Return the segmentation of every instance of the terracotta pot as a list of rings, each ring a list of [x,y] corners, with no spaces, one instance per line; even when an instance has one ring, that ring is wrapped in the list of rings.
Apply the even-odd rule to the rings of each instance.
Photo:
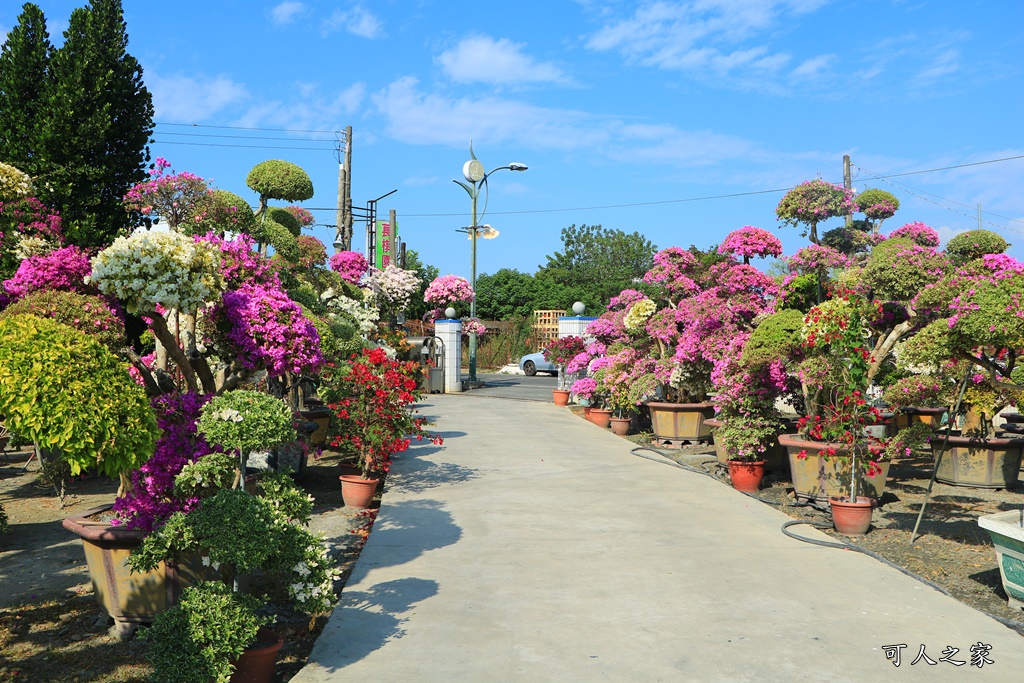
[[[376,479],[365,479],[357,475],[340,475],[339,479],[341,483],[342,498],[346,507],[368,508],[372,502],[375,493],[380,480]]]
[[[1017,438],[989,439],[949,436],[948,447],[938,460],[945,436],[941,434],[932,439],[931,445],[938,461],[935,480],[951,485],[981,488],[994,488],[1005,489],[1014,486],[1019,480],[1024,439]]]
[[[765,461],[733,460],[729,460],[728,463],[730,477],[733,488],[742,492],[753,493],[759,489],[765,472]]]
[[[230,679],[230,683],[271,683],[274,677],[276,660],[279,652],[284,642],[280,636],[270,629],[262,628],[257,632],[257,642],[244,650],[241,656],[234,663],[235,668]]]
[[[612,432],[619,436],[627,436],[629,432],[632,422],[631,418],[610,417],[610,424]]]
[[[611,418],[612,411],[607,409],[592,408],[588,419],[593,423],[603,429],[607,429],[609,427]]]
[[[795,496],[798,502],[812,502],[822,507],[827,505],[830,497],[850,497],[851,457],[843,452],[844,444],[811,441],[798,434],[785,434],[778,437],[779,443],[787,448]],[[858,474],[858,493],[873,499],[881,498],[890,464],[888,460],[880,463],[880,471],[869,478],[862,469]],[[821,456],[818,452],[828,448],[835,448],[840,451],[834,456]],[[805,450],[807,455],[799,456]]]
[[[1015,412],[1004,412],[999,415],[1008,423],[1019,424],[1024,423],[1024,414],[1019,413]]]
[[[62,526],[81,538],[97,601],[114,620],[118,633],[123,636],[131,634],[139,625],[152,623],[156,615],[174,605],[185,588],[199,581],[211,581],[225,578],[219,570],[203,566],[200,556],[193,554],[184,555],[174,562],[162,562],[152,571],[134,574],[126,564],[129,553],[140,545],[146,534],[141,531],[113,525],[93,518],[109,510],[112,505],[104,505],[64,519]]]
[[[593,407],[587,406],[583,408],[583,417],[588,420],[590,419],[590,415],[592,408]]]
[[[570,392],[568,390],[552,389],[553,395],[553,401],[556,406],[568,406]]]
[[[871,498],[859,496],[855,502],[846,498],[832,497],[828,500],[832,511],[834,528],[837,532],[845,535],[858,536],[865,535],[869,529],[875,504]]]
[[[652,428],[656,439],[697,441],[706,442],[711,438],[711,428],[704,423],[708,419],[712,419],[714,415],[714,403],[698,403],[692,404],[676,403],[649,402],[645,404],[649,408],[652,424]]]

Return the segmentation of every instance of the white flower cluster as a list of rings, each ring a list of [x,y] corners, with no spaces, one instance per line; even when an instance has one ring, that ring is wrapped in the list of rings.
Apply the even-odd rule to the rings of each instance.
[[[643,330],[647,321],[657,309],[655,302],[650,299],[643,299],[634,303],[627,312],[623,319],[623,325],[628,331],[635,332]]]
[[[32,185],[30,176],[13,166],[0,161],[0,201],[10,201],[23,198],[29,196],[32,192]]]
[[[220,271],[220,250],[209,242],[197,243],[191,238],[176,232],[154,231],[143,231],[128,237],[121,237],[94,258],[91,280],[102,292],[118,297],[130,313],[153,311],[157,305],[192,312],[223,290],[224,284]]]
[[[404,270],[392,264],[381,270],[373,268],[366,278],[366,283],[388,309],[397,312],[403,311],[407,308],[412,296],[418,292],[420,281],[415,271]]]
[[[222,410],[211,414],[213,418],[225,421],[235,422],[239,422],[243,421],[243,417],[237,410],[230,408],[226,408]]]
[[[291,569],[297,580],[289,585],[289,593],[299,609],[310,614],[320,614],[328,611],[334,603],[333,583],[341,574],[340,570],[332,566],[326,549],[321,540],[306,548],[305,561],[298,563]]]
[[[355,325],[364,336],[374,330],[379,319],[379,312],[371,297],[367,297],[362,301],[357,301],[344,296],[336,296],[328,299],[326,291],[324,297],[330,313]]]
[[[23,260],[35,256],[41,256],[53,251],[54,247],[51,243],[41,237],[25,236],[20,237],[17,245],[15,246],[14,253],[17,258]]]

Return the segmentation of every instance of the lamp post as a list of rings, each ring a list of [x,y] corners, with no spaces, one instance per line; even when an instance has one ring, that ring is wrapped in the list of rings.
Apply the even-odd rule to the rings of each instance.
[[[487,239],[496,237],[499,232],[488,225],[479,225],[479,221],[485,213],[488,193],[485,197],[484,209],[478,213],[478,200],[480,189],[488,187],[487,183],[489,176],[499,170],[524,171],[528,168],[525,164],[515,162],[484,172],[484,167],[476,158],[470,143],[470,160],[463,165],[463,175],[467,182],[452,180],[464,189],[471,198],[472,210],[472,221],[471,225],[458,231],[467,233],[471,242],[471,276],[470,283],[473,290],[473,298],[470,303],[470,317],[475,317],[476,285],[476,242],[478,236]],[[469,332],[469,382],[477,381],[476,368],[477,336],[475,332]]]

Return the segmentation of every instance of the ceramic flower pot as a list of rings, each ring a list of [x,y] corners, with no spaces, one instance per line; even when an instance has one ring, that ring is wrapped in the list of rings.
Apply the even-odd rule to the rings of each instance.
[[[610,425],[612,432],[619,436],[627,436],[629,432],[632,422],[631,418],[610,417]]]
[[[370,507],[379,482],[379,479],[365,479],[358,475],[339,475],[343,501],[346,507],[362,508],[364,509]]]
[[[795,496],[798,502],[811,503],[823,508],[827,505],[830,497],[850,497],[851,457],[843,451],[844,444],[811,441],[798,434],[785,434],[778,437],[779,443],[787,449]],[[878,472],[869,477],[863,469],[857,475],[858,493],[875,500],[882,496],[890,462],[882,461]],[[821,451],[831,448],[837,449],[838,453],[832,456],[822,455]]]
[[[568,390],[552,389],[554,405],[559,406],[568,406],[570,392]]]
[[[714,403],[697,403],[693,404],[677,403],[649,402],[645,404],[649,409],[652,423],[652,427],[656,440],[673,441],[707,442],[711,435],[711,428],[704,422],[708,419],[712,419],[714,415]]]
[[[895,414],[895,423],[897,429],[903,429],[918,423],[928,424],[937,427],[942,423],[943,416],[949,411],[944,407],[937,408],[929,407],[906,407],[898,410]]]
[[[230,683],[271,683],[274,677],[276,660],[279,652],[283,646],[284,642],[280,636],[270,629],[262,628],[257,632],[257,642],[245,649],[239,659],[234,662],[235,668],[230,679]]]
[[[129,553],[143,543],[145,532],[113,525],[97,518],[110,509],[110,504],[91,509],[77,515],[71,515],[62,522],[63,527],[81,538],[97,601],[114,620],[119,635],[128,636],[140,625],[152,623],[155,616],[176,603],[183,589],[198,581],[210,581],[224,578],[218,570],[202,564],[200,557],[191,554],[179,558],[177,562],[162,562],[153,570],[146,572],[132,572],[126,563]]]
[[[938,461],[936,480],[950,485],[983,488],[1009,488],[1018,483],[1024,445],[1024,438],[1002,438],[984,439],[949,435],[947,449],[939,455],[946,437],[940,435],[932,439],[931,445]]]
[[[762,455],[765,465],[765,472],[783,472],[788,474],[789,470],[788,450],[776,440]],[[726,466],[730,459],[729,454],[715,435],[715,430],[725,425],[718,417],[704,420],[704,424],[711,429],[711,435],[718,461]],[[795,429],[795,421],[784,419],[782,429]]]
[[[754,493],[759,489],[765,473],[765,461],[733,460],[727,460],[731,483],[736,490],[748,493]]]
[[[833,518],[833,524],[836,531],[841,534],[855,536],[865,535],[869,529],[875,505],[875,501],[868,497],[859,496],[856,501],[851,501],[847,498],[831,497],[829,501]]]
[[[1024,513],[1020,510],[1011,510],[978,517],[978,525],[989,532],[995,548],[1004,590],[1008,597],[1008,603],[1011,608],[1024,610]]]
[[[588,419],[593,423],[603,429],[607,429],[609,427],[612,413],[612,411],[607,409],[592,408]]]

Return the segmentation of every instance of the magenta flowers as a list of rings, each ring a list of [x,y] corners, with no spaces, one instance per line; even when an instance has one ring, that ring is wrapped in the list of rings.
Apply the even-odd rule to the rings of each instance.
[[[68,291],[81,291],[85,289],[84,278],[90,274],[92,269],[88,255],[79,247],[71,245],[40,256],[29,257],[21,262],[14,277],[3,282],[4,287],[13,298],[21,298],[32,292],[44,289]]]
[[[352,251],[342,251],[331,256],[329,260],[329,265],[332,270],[340,275],[342,279],[353,284],[359,284],[361,279],[369,268],[369,264],[365,258],[361,253]]]
[[[473,300],[474,292],[468,281],[463,277],[449,274],[435,278],[428,286],[424,294],[424,302],[442,306],[462,301],[468,302]]]

